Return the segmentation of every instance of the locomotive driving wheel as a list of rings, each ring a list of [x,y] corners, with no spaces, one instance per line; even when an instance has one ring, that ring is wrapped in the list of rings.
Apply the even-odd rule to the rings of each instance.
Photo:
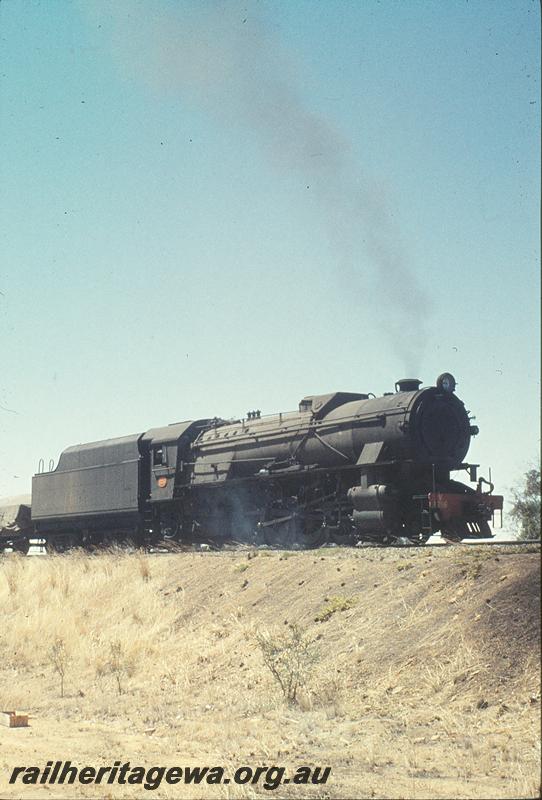
[[[295,518],[281,521],[274,524],[267,524],[264,530],[264,540],[267,545],[271,547],[276,547],[280,549],[293,549],[295,541]]]
[[[296,543],[303,549],[314,549],[323,546],[328,540],[328,532],[325,523],[325,517],[318,517],[310,516],[304,519],[302,518],[298,520],[298,524],[296,528]]]
[[[322,518],[306,518],[294,515],[289,519],[278,522],[274,525],[266,525],[264,538],[267,545],[284,549],[314,549],[322,546],[328,541],[328,533]]]

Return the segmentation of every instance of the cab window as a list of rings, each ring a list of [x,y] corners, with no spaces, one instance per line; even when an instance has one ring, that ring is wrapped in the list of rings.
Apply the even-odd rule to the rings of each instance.
[[[167,450],[164,446],[160,445],[153,449],[153,466],[167,465]]]

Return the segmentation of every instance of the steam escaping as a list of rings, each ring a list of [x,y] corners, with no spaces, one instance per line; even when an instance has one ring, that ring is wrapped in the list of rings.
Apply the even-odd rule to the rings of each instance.
[[[228,0],[211,2],[151,3],[146,0],[117,0],[113,3],[98,1],[81,5],[85,13],[111,33],[111,47],[126,78],[140,80],[152,87],[235,127],[247,128],[278,172],[297,175],[311,190],[312,201],[316,200],[321,218],[317,221],[339,256],[333,276],[343,283],[350,299],[353,295],[361,316],[377,305],[381,328],[389,337],[408,374],[417,372],[425,338],[424,321],[430,304],[408,266],[399,234],[393,223],[382,188],[369,180],[351,154],[349,143],[329,120],[309,109],[300,92],[300,70],[271,29],[258,14],[257,4]],[[376,321],[365,318],[366,326]]]

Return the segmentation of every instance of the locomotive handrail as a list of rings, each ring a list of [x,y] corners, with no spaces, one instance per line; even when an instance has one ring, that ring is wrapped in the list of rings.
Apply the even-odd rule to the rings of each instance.
[[[312,418],[301,425],[284,426],[280,428],[267,428],[263,430],[252,430],[245,428],[240,428],[240,433],[235,439],[224,435],[205,439],[206,430],[191,444],[192,450],[203,446],[208,448],[213,444],[218,447],[226,445],[230,446],[235,443],[239,443],[250,439],[259,441],[268,438],[274,438],[287,435],[291,436],[293,431],[300,435],[304,436],[312,430],[322,431],[334,428],[339,428],[350,423],[355,427],[385,427],[387,418],[405,413],[406,409],[404,407],[400,410],[394,409],[383,411],[377,414],[372,413],[364,416],[358,414],[345,416],[331,420],[316,420]]]
[[[137,458],[121,461],[112,462],[105,464],[97,464],[85,466],[77,466],[66,469],[58,469],[59,464],[56,470],[51,470],[47,472],[38,470],[38,475],[48,475],[54,472],[59,475],[78,471],[83,471],[97,469],[102,469],[115,466],[119,466],[124,464],[137,463],[141,460],[139,456]]]
[[[402,414],[408,411],[409,404],[402,401],[395,406],[364,411],[359,411],[353,414],[335,417],[331,420],[323,419],[318,421],[311,412],[299,412],[293,411],[276,414],[266,415],[251,421],[252,427],[242,424],[242,421],[228,422],[218,428],[210,427],[204,428],[192,444],[196,445],[205,439],[205,435],[212,432],[219,431],[224,428],[239,426],[237,429],[247,436],[262,436],[270,429],[260,423],[264,421],[268,422],[275,421],[281,425],[280,432],[289,433],[294,429],[299,427],[300,417],[302,418],[302,424],[309,426],[316,424],[320,426],[335,425],[358,420],[362,421]],[[286,421],[292,424],[284,424],[283,418],[286,414],[290,418]],[[354,402],[373,402],[370,400],[362,401],[349,401],[348,405]]]

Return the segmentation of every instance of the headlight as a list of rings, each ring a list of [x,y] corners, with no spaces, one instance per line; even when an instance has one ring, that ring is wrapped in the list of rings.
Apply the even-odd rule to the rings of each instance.
[[[456,385],[456,381],[454,377],[451,373],[443,373],[437,378],[436,385],[439,389],[446,392],[453,393],[455,389]]]

